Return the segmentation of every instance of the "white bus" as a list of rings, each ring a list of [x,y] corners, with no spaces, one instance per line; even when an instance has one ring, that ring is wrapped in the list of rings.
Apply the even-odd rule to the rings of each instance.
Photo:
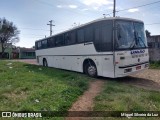
[[[144,23],[139,20],[126,18],[116,17],[111,18],[102,18],[74,28],[52,36],[39,40],[35,42],[36,50],[36,57],[39,64],[45,66],[57,68],[79,72],[83,72],[93,77],[99,76],[115,78],[120,77],[126,76],[131,74],[136,73],[148,68],[149,64],[149,59],[148,48],[144,28]]]

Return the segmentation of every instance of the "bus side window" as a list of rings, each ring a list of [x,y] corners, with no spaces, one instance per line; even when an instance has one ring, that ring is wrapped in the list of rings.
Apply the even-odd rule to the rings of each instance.
[[[65,36],[65,45],[68,45],[70,38],[69,33],[66,33]]]
[[[38,50],[38,42],[35,42],[35,49]]]
[[[53,36],[52,38],[50,38],[48,39],[47,46],[48,48],[55,47],[55,41]]]
[[[85,42],[89,42],[93,41],[93,27],[91,26],[87,26],[85,29]]]
[[[112,51],[113,47],[112,41],[113,29],[113,22],[112,21],[108,21],[102,24],[102,29],[101,27],[102,31],[101,33],[102,39],[101,37],[102,41],[102,45],[101,48],[102,46],[102,51]]]
[[[42,43],[42,48],[47,48],[47,40],[43,40]]]
[[[76,32],[74,31],[69,32],[71,33],[66,33],[65,36],[65,43],[66,45],[70,45],[75,44],[76,40]]]
[[[101,34],[100,29],[100,27],[96,27],[98,28],[95,28],[95,39],[94,43],[97,50],[97,51],[101,51],[101,39],[100,32]]]
[[[70,34],[70,39],[69,44],[75,44],[76,42],[76,31],[72,31]]]
[[[63,34],[62,35],[56,36],[55,39],[55,46],[63,46],[64,45],[64,41]]]
[[[42,45],[41,46],[41,41],[39,41],[38,44],[38,49],[41,49]]]
[[[77,31],[77,42],[79,43],[83,43],[84,41],[84,31],[85,30],[81,29]]]
[[[113,47],[112,42],[112,36],[113,28],[112,30],[113,22],[111,21],[105,21],[101,23],[97,23],[95,26],[95,31],[94,29],[95,35],[94,42],[96,50],[100,52],[107,51],[112,51],[113,48],[112,45]]]

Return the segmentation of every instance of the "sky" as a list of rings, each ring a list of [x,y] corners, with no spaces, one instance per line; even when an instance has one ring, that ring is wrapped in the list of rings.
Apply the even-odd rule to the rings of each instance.
[[[8,20],[13,22],[17,27],[20,32],[19,36],[20,42],[15,44],[16,46],[25,47],[29,48],[34,46],[36,40],[41,39],[50,35],[50,28],[48,25],[50,20],[53,20],[53,24],[56,26],[53,26],[53,35],[60,32],[70,29],[77,25],[83,24],[103,17],[103,14],[106,14],[106,17],[110,17],[114,15],[107,15],[108,13],[112,13],[113,9],[113,0],[0,0],[0,18],[4,18],[4,17]],[[159,15],[160,7],[160,2],[142,7],[134,8],[134,7],[143,5],[159,1],[157,0],[116,0],[116,12],[116,16],[123,17],[138,19],[144,21],[145,28],[151,32],[151,35],[160,35],[160,13]],[[123,11],[119,11],[126,9],[128,10]],[[131,7],[132,9],[127,9]]]

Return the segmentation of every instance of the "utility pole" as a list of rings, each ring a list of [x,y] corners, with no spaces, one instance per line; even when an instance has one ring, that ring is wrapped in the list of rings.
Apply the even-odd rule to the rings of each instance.
[[[116,0],[114,0],[113,13],[113,17],[117,16],[115,15],[116,13]]]
[[[52,26],[54,26],[56,25],[53,25],[52,21],[53,23],[53,20],[51,20],[50,19],[49,24],[46,24],[50,26],[50,36],[52,36]]]

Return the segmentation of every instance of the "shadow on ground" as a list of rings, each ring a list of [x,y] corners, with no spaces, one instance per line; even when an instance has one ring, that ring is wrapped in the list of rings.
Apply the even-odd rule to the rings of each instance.
[[[106,81],[104,80],[109,81],[115,81],[120,83],[127,84],[142,88],[150,90],[160,91],[160,84],[159,84],[156,82],[152,80],[141,78],[130,76],[126,76],[128,77],[116,78],[111,78],[99,77],[100,80],[102,80]]]

